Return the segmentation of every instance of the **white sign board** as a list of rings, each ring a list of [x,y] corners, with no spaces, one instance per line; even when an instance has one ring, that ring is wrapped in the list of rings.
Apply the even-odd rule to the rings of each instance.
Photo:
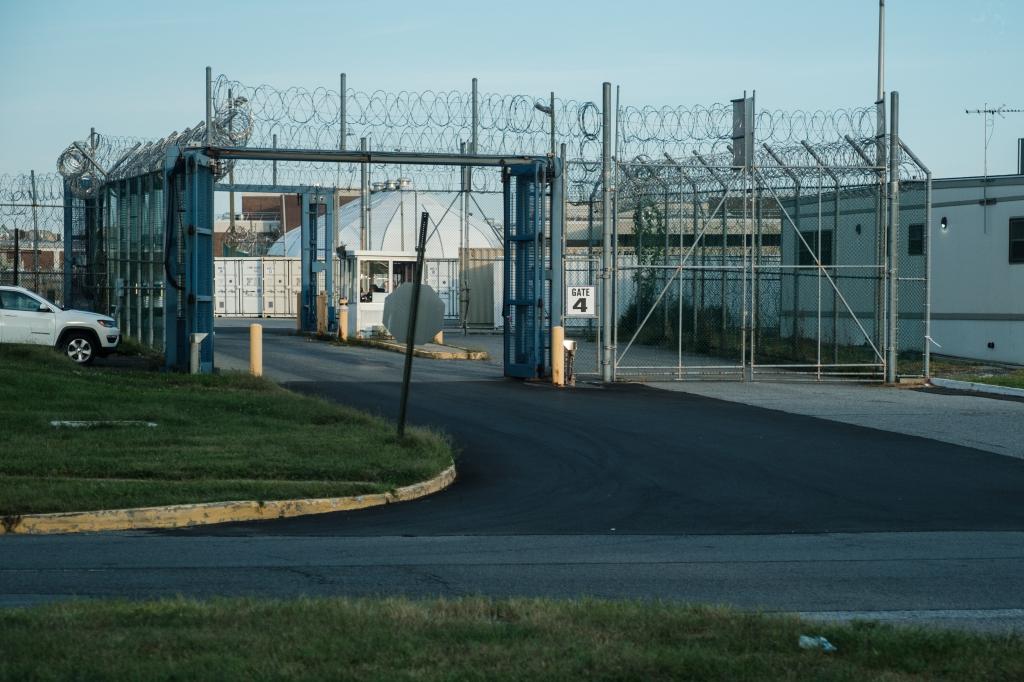
[[[566,317],[586,317],[591,318],[597,316],[596,301],[596,287],[592,286],[567,286],[566,309],[565,313]]]

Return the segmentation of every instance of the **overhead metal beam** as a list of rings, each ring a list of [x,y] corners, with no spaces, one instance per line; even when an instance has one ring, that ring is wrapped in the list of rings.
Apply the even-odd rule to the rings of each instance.
[[[271,148],[211,147],[200,150],[205,154],[214,159],[289,161],[347,163],[368,163],[414,165],[467,166],[499,167],[540,163],[554,170],[555,165],[548,156],[519,156],[460,154],[346,150],[312,150]]]

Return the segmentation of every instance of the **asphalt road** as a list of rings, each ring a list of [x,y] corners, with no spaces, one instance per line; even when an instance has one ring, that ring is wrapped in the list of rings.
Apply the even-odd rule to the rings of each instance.
[[[803,613],[828,618],[868,617],[989,629],[1024,627],[1024,461],[952,444],[687,394],[632,386],[565,390],[504,380],[497,364],[416,360],[410,412],[412,422],[446,429],[460,447],[458,481],[449,490],[421,501],[368,510],[254,524],[239,524],[147,533],[0,539],[0,603],[21,604],[76,595],[141,597],[170,594],[483,594],[663,598]],[[287,328],[265,330],[266,373],[295,389],[391,416],[396,412],[402,356],[372,349],[344,349],[287,335]],[[245,328],[223,324],[216,335],[220,366],[246,366]]]

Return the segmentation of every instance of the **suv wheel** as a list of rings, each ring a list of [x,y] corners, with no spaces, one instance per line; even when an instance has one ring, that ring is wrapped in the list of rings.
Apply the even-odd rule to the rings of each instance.
[[[94,342],[89,335],[81,333],[72,333],[65,339],[64,348],[65,354],[74,362],[80,365],[87,365],[94,359],[96,350]]]

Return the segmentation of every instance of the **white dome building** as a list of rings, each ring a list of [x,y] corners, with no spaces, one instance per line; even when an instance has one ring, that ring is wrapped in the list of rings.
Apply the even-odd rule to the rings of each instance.
[[[426,211],[430,215],[425,258],[433,260],[459,259],[462,245],[462,198],[458,192],[437,192],[408,189],[389,189],[370,193],[369,202],[368,251],[414,252],[421,212]],[[500,194],[474,194],[470,198],[469,233],[469,248],[502,249],[503,202]],[[350,251],[360,248],[361,198],[341,206],[337,245],[344,245]],[[267,256],[301,257],[301,230],[293,229],[276,241],[267,252]],[[326,245],[325,228],[322,219],[318,227],[317,244]]]

